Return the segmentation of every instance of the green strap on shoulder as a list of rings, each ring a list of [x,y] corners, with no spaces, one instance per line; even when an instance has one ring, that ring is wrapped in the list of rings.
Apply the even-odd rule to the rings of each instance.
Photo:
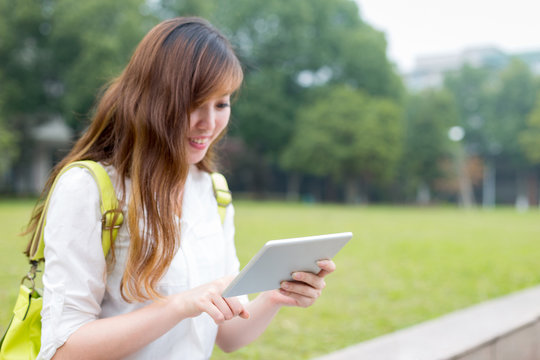
[[[232,202],[232,195],[230,191],[225,177],[219,173],[215,172],[211,173],[211,177],[215,196],[217,201],[218,207],[218,212],[220,216],[223,225],[225,219],[227,206]]]
[[[121,211],[118,207],[118,202],[114,188],[110,179],[104,168],[98,162],[87,160],[72,163],[63,168],[55,180],[47,196],[38,226],[34,234],[31,242],[29,258],[31,262],[38,262],[44,259],[44,243],[43,238],[47,212],[51,195],[60,176],[70,169],[76,167],[88,169],[90,173],[97,183],[100,195],[100,205],[102,216],[102,243],[104,256],[107,255],[116,237],[118,230],[123,222],[123,215]]]

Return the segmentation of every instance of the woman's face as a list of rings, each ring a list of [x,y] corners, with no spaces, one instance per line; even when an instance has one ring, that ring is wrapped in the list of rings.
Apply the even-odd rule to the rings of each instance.
[[[230,95],[229,94],[211,99],[206,102],[190,113],[190,127],[188,135],[188,144],[187,155],[189,164],[195,164],[201,161],[204,157],[209,147],[224,129],[228,123],[231,111],[230,106]]]

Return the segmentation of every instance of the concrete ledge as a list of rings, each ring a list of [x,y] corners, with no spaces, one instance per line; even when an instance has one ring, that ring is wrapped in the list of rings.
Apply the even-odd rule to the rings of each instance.
[[[318,360],[467,360],[540,360],[540,285],[445,315],[441,317],[358,344],[316,359]]]

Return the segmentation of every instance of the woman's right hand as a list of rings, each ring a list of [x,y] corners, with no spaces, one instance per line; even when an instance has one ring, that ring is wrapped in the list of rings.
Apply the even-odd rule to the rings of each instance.
[[[244,307],[236,297],[224,298],[220,295],[232,280],[234,276],[227,276],[178,294],[172,296],[171,300],[175,303],[175,308],[179,310],[185,317],[195,317],[203,313],[207,313],[218,325],[237,316],[245,319],[249,318],[249,314]]]

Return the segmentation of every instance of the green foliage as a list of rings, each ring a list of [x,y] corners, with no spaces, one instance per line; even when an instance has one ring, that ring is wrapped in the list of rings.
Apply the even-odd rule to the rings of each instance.
[[[85,127],[99,89],[120,72],[140,39],[156,20],[145,8],[145,0],[125,0],[113,1],[101,0],[89,1],[67,0],[22,0],[18,1],[0,0],[0,116],[5,123],[0,142],[5,143],[9,138],[12,155],[17,155],[12,166],[19,175],[27,173],[22,168],[33,161],[34,145],[33,131],[36,126],[53,119],[62,119],[77,132]]]
[[[500,82],[495,92],[492,110],[493,114],[485,131],[502,146],[503,154],[510,157],[515,161],[523,162],[523,154],[518,141],[519,135],[525,128],[527,118],[533,109],[537,94],[535,85],[531,71],[527,65],[518,60],[514,60],[504,69],[500,75]]]
[[[270,67],[278,67],[288,74],[294,76],[300,70],[309,69],[318,70],[322,65],[333,64],[338,44],[338,37],[349,36],[364,25],[358,15],[358,10],[355,3],[349,0],[333,0],[329,1],[315,0],[300,0],[292,2],[284,0],[254,1],[245,0],[220,2],[218,10],[213,19],[216,24],[225,31],[237,47],[249,71]]]
[[[240,99],[234,106],[231,134],[241,137],[248,146],[259,154],[274,157],[281,149],[283,144],[289,141],[294,125],[294,119],[297,110],[294,103],[284,98],[289,84],[287,77],[279,70],[269,68],[252,73],[247,77],[239,95]]]
[[[0,153],[2,153],[2,157],[0,157],[0,178],[11,164],[12,159],[17,155],[17,149],[15,145],[16,140],[15,135],[4,126],[0,120]]]
[[[526,129],[521,132],[519,137],[519,141],[522,149],[529,162],[536,165],[540,164],[540,95],[536,101],[535,106],[533,110],[527,118]]]
[[[2,85],[0,91],[1,114],[4,118],[18,112],[35,112],[39,111],[47,99],[40,81],[46,71],[44,61],[49,54],[43,50],[46,43],[46,37],[40,30],[40,26],[43,16],[40,5],[37,1],[27,0],[15,1],[3,0],[0,3],[0,40],[0,81]]]
[[[484,182],[487,186],[483,188],[485,199],[495,199],[494,178],[498,167],[513,172],[517,175],[516,194],[525,193],[524,181],[523,177],[528,167],[536,162],[535,147],[539,138],[531,115],[538,92],[538,83],[529,67],[519,59],[513,59],[503,68],[498,70],[487,68],[474,68],[466,66],[446,79],[445,85],[454,95],[457,100],[458,108],[462,123],[466,131],[464,142],[465,148],[468,155],[479,155],[483,158],[485,167]],[[529,198],[535,198],[531,191]],[[526,124],[529,117],[529,125]]]
[[[393,102],[387,99],[371,97],[348,86],[327,87],[324,97],[299,110],[298,123],[293,137],[282,158],[282,163],[285,168],[323,176],[329,175],[338,181],[354,178],[361,178],[365,180],[387,180],[391,178],[396,167],[396,163],[401,154],[401,148],[403,124],[400,108]]]
[[[445,88],[451,92],[455,99],[459,118],[456,124],[463,127],[465,131],[465,136],[464,141],[477,152],[484,154],[497,154],[500,150],[501,146],[494,137],[486,133],[486,128],[492,114],[494,85],[497,75],[492,69],[474,67],[466,65],[458,71],[450,74],[445,79]]]
[[[197,16],[205,18],[209,18],[216,13],[216,8],[219,1],[213,0],[159,0],[161,1],[149,2],[152,6],[152,12],[157,14],[162,18],[168,18],[178,16]]]
[[[47,1],[25,0],[18,1],[0,0],[0,80],[2,84],[0,91],[1,115],[19,135],[20,140],[29,146],[30,131],[36,125],[57,116],[63,117],[74,129],[80,129],[85,125],[80,119],[89,113],[99,88],[120,71],[127,61],[134,47],[155,20],[150,16],[141,15],[142,0],[130,0],[112,1],[100,0],[87,2],[74,0]]]
[[[419,182],[429,185],[440,175],[439,166],[440,161],[449,151],[449,142],[447,134],[449,128],[460,123],[455,100],[451,93],[446,90],[427,90],[420,93],[411,95],[408,99],[406,109],[406,116],[404,154],[401,164],[402,169],[407,175],[407,180],[417,186]]]
[[[404,131],[386,123],[383,119],[396,117],[405,94],[401,80],[386,56],[386,37],[364,21],[354,0],[236,0],[230,1],[208,0],[130,0],[81,2],[76,0],[0,0],[0,120],[0,147],[12,151],[3,158],[5,168],[9,157],[19,154],[19,163],[28,163],[32,146],[31,129],[50,118],[63,118],[77,132],[83,128],[99,89],[122,69],[136,45],[150,27],[160,19],[178,15],[195,15],[207,18],[230,38],[245,67],[245,83],[234,106],[230,135],[242,139],[252,160],[261,166],[255,172],[262,173],[277,165],[285,169],[320,175],[329,174],[340,181],[352,177],[375,180],[391,179],[397,170],[412,183],[430,183],[438,176],[436,163],[445,151],[445,126],[462,125],[466,132],[464,143],[468,153],[508,161],[515,165],[528,166],[535,158],[536,125],[531,114],[539,86],[527,66],[514,59],[501,71],[493,67],[477,68],[468,65],[446,77],[445,87],[456,100],[452,106],[449,94],[439,93],[413,95],[409,101]],[[300,140],[316,111],[324,109],[325,98],[336,89],[347,88],[363,93],[363,98],[357,105],[371,108],[352,116],[354,106],[334,97],[335,111],[351,118],[361,115],[364,132],[377,135],[383,142],[378,144],[354,134],[357,122],[339,124],[333,118],[318,135],[310,128]],[[336,163],[324,163],[313,159],[341,159]],[[369,154],[346,160],[346,152],[353,154]],[[401,169],[396,169],[397,155],[402,152]],[[390,131],[386,138],[378,132],[386,128]],[[308,146],[309,136],[316,140],[316,145]],[[340,142],[339,146],[328,152],[330,144]],[[341,142],[340,136],[356,139]],[[268,177],[255,175],[245,178],[254,179]],[[332,130],[341,127],[346,135]]]
[[[180,15],[195,15],[207,18],[228,36],[240,55],[246,74],[245,84],[234,107],[231,135],[241,138],[258,163],[276,164],[295,130],[299,108],[308,106],[318,89],[346,84],[371,96],[399,100],[403,91],[400,79],[386,57],[386,42],[383,34],[365,23],[360,16],[356,2],[352,0],[275,0],[263,1],[241,0],[229,1],[207,0],[164,0],[148,2],[144,0],[95,1],[59,0],[24,0],[18,1],[0,0],[0,81],[3,85],[0,90],[1,115],[18,135],[18,147],[23,150],[19,163],[29,162],[32,143],[31,131],[35,126],[52,118],[62,117],[77,132],[84,127],[99,89],[122,69],[137,43],[148,29],[160,19]]]
[[[57,54],[53,60],[57,70],[57,76],[64,89],[62,99],[62,113],[71,125],[76,128],[81,128],[80,118],[88,113],[95,101],[98,90],[114,77],[118,75],[129,59],[136,45],[142,38],[148,29],[157,22],[151,15],[143,16],[140,11],[144,4],[144,0],[98,1],[87,1],[65,0],[57,2],[54,11],[54,22],[51,28],[50,39],[52,51]]]
[[[290,139],[297,120],[297,109],[309,105],[311,89],[330,84],[348,84],[371,95],[398,99],[401,95],[401,82],[386,57],[386,42],[383,35],[362,21],[356,3],[349,0],[299,0],[295,1],[279,0],[260,1],[239,0],[219,3],[212,21],[227,34],[235,46],[246,68],[246,83],[233,113],[236,125],[230,133],[241,137],[256,154],[277,160]],[[308,82],[301,80],[307,77]]]
[[[473,68],[469,66],[465,66],[458,72],[447,77],[445,85],[454,95],[457,101],[460,117],[466,132],[465,142],[477,152],[489,156],[512,158],[514,161],[524,159],[518,140],[519,135],[525,127],[526,120],[533,107],[537,92],[534,77],[527,65],[515,58],[504,68],[499,72],[486,68]]]

